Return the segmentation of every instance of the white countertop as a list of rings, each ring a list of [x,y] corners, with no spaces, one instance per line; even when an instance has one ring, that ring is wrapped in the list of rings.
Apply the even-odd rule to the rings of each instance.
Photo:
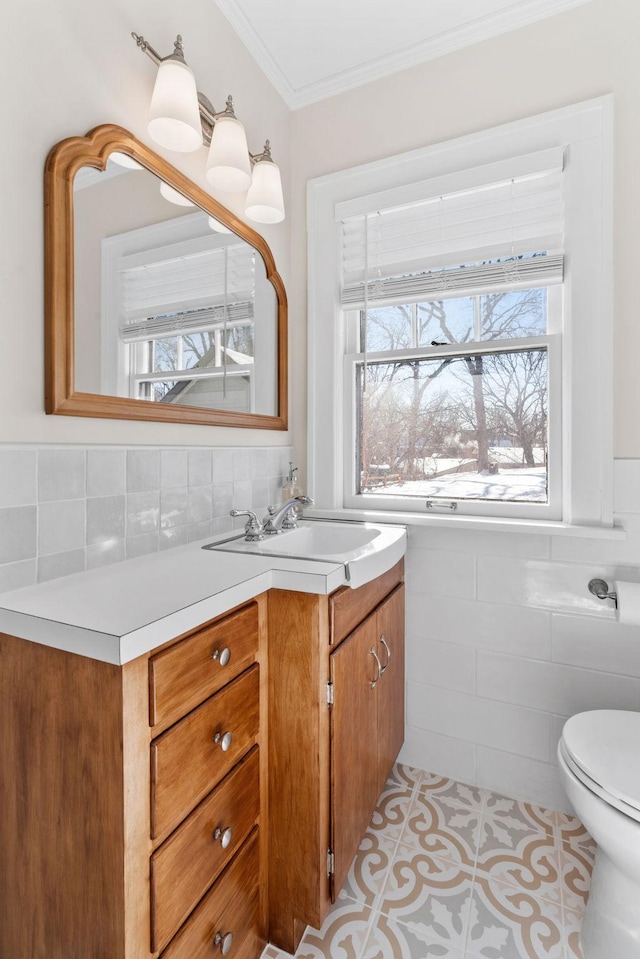
[[[107,567],[65,577],[0,595],[0,632],[118,665],[122,665],[271,588],[327,594],[346,582],[344,564],[339,563],[239,554],[201,549],[205,544],[225,538],[219,536]]]

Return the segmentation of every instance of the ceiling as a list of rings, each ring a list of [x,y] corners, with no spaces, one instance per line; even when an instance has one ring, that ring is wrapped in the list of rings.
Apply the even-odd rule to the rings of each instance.
[[[485,39],[562,12],[590,0],[321,0],[215,0],[254,58],[290,107],[294,109]]]

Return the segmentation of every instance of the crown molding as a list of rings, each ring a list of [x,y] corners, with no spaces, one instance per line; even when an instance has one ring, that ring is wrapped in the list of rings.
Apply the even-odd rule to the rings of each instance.
[[[521,1],[500,12],[471,21],[453,29],[351,68],[298,88],[294,87],[240,7],[238,0],[215,0],[218,7],[290,109],[298,109],[343,92],[504,33],[521,28],[535,22],[567,11],[592,0],[530,0],[525,6]]]
[[[237,0],[215,0],[216,4],[246,47],[253,58],[282,97],[285,102],[290,109],[295,109],[294,102],[297,96],[297,92],[288,79],[244,12],[239,6]]]

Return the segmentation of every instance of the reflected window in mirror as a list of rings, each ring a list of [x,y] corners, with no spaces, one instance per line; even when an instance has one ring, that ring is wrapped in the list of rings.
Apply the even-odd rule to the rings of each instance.
[[[274,288],[267,280],[263,259],[252,246],[143,168],[126,168],[110,159],[104,172],[83,167],[74,182],[76,285],[76,383],[83,391],[173,405],[274,415],[277,408],[276,376],[277,306]]]

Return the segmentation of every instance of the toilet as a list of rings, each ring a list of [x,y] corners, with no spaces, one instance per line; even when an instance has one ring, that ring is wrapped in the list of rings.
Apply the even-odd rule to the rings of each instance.
[[[613,710],[596,710],[575,715],[565,724],[558,748],[558,757],[563,785],[576,814],[597,843],[597,852],[588,902],[581,933],[581,943],[585,959],[640,959],[640,712]]]

